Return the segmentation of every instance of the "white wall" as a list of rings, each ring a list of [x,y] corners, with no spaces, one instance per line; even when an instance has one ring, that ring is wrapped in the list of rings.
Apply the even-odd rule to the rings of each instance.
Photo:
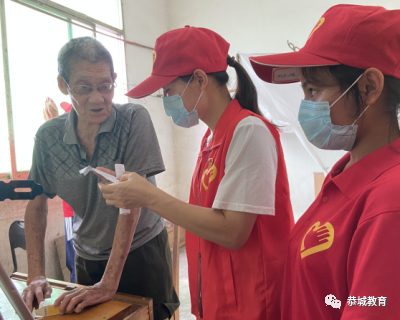
[[[336,0],[304,0],[300,1],[294,0],[249,0],[245,1],[233,0],[206,0],[200,1],[168,0],[168,29],[175,29],[187,25],[210,28],[220,34],[231,43],[230,53],[234,54],[238,51],[255,53],[260,52],[278,53],[290,51],[285,41],[289,40],[299,47],[303,46],[310,32],[324,12],[330,7],[343,2]],[[361,1],[345,1],[343,3],[366,5],[379,5],[389,9],[400,9],[400,4],[399,0],[363,0]]]
[[[166,2],[154,0],[122,0],[122,7],[125,35],[125,40],[136,42],[153,48],[156,38],[160,35],[168,31],[167,25]],[[173,128],[170,119],[165,116],[160,98],[150,96],[143,99],[137,100],[130,99],[130,102],[141,104],[148,110],[151,116],[159,141],[166,168],[165,172],[157,176],[157,183],[160,188],[177,197],[176,182],[176,175],[177,173],[174,161],[174,149]],[[151,73],[152,67],[152,50],[144,48],[137,47],[130,45],[125,46],[126,57],[128,90],[132,88],[148,77]]]

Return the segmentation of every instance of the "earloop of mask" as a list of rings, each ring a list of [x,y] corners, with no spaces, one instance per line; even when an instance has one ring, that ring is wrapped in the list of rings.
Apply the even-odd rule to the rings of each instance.
[[[184,89],[181,95],[181,97],[182,97],[186,89],[190,83],[193,77],[193,73],[192,75]]]
[[[364,74],[363,72],[352,84],[340,97],[336,100],[335,101],[330,107],[330,108],[340,99],[357,83],[361,78]],[[361,113],[357,118],[352,124],[353,125],[357,122],[369,107],[371,105],[368,105]]]
[[[187,84],[181,95],[181,97],[182,97],[186,89],[190,83],[194,75],[193,73]],[[199,97],[193,110],[192,111],[196,110],[198,103],[204,91],[202,91]]]
[[[199,97],[193,110],[192,111],[196,110],[198,103],[204,91],[202,91]]]
[[[330,108],[333,107],[334,104],[336,104],[336,102],[342,98],[352,87],[356,84],[363,75],[365,73],[362,73],[353,83],[340,97],[336,99],[334,103],[330,106]]]
[[[369,107],[371,105],[368,105],[361,113],[358,117],[353,123],[352,125],[354,125],[361,117]]]

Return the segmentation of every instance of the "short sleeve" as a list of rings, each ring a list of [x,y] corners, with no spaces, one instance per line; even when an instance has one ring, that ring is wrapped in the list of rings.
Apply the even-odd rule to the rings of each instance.
[[[162,172],[165,170],[160,148],[154,127],[152,121],[148,112],[145,108],[141,107],[134,112],[131,119],[130,128],[126,151],[124,157],[125,171],[135,172],[140,175],[146,175],[147,178]]]
[[[399,249],[400,237],[400,211],[381,213],[380,214],[361,223],[356,230],[353,236],[351,243],[348,258],[348,273],[347,280],[348,284],[349,298],[345,305],[341,320],[370,319],[398,319],[400,312],[400,274],[399,270],[400,262],[400,253]],[[366,306],[358,306],[358,297],[366,299]],[[356,305],[350,306],[352,300],[356,300]]]
[[[43,188],[43,194],[40,196],[53,199],[57,195],[56,191],[50,184],[47,179],[43,165],[44,164],[42,149],[41,129],[39,129],[36,134],[32,159],[32,165],[30,170],[28,179],[33,180],[38,184],[40,184]]]
[[[245,212],[258,214],[275,215],[275,187],[277,172],[278,157],[277,152],[276,142],[268,128],[262,120],[258,118],[250,116],[240,121],[235,130],[227,153],[224,176],[219,185],[215,199],[213,204],[213,208]]]

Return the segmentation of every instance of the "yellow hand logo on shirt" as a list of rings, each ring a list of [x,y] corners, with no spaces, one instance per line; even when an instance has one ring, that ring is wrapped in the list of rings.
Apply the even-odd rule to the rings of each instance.
[[[215,178],[217,174],[217,169],[215,165],[210,163],[210,167],[209,168],[204,170],[203,172],[202,179],[202,184],[205,190],[207,190],[209,185]],[[205,181],[206,176],[209,176],[208,181]]]
[[[320,225],[320,222],[316,222],[316,223],[312,225],[304,236],[301,246],[301,259],[315,253],[320,252],[326,250],[330,248],[333,242],[334,238],[334,229],[332,225],[327,221],[324,225]],[[306,237],[313,243],[321,243],[305,250],[305,242]],[[310,238],[314,236],[314,239]],[[317,240],[313,242],[312,240]]]

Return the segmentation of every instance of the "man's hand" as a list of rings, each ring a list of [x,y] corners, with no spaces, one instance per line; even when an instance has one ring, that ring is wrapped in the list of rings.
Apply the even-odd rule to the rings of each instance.
[[[148,207],[151,202],[156,198],[155,193],[159,190],[144,178],[135,173],[126,172],[119,178],[120,182],[107,185],[99,184],[100,191],[102,192],[107,204],[112,205],[118,208],[125,208],[129,209],[143,207]],[[109,173],[111,172],[104,168],[98,168],[96,169]]]
[[[101,282],[95,284],[95,285],[83,288],[79,288],[72,291],[64,293],[58,298],[56,300],[54,304],[55,307],[59,306],[60,314],[76,312],[76,313],[80,313],[85,307],[104,302],[109,301],[113,297],[117,290],[112,290],[108,288]]]
[[[25,302],[29,310],[32,312],[34,306],[32,306],[35,296],[39,304],[43,299],[50,298],[52,289],[45,276],[38,276],[28,280],[28,286],[24,289],[22,294],[22,298]]]

